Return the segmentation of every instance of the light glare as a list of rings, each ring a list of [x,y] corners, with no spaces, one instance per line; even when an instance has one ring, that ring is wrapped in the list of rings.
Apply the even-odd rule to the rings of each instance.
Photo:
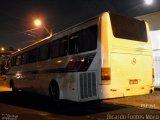
[[[57,63],[62,63],[62,61],[60,60],[58,60]]]
[[[2,47],[1,50],[2,51],[4,51],[6,49]]]
[[[151,5],[153,2],[153,0],[145,0],[145,4],[147,5]]]
[[[40,26],[42,24],[40,20],[38,19],[37,18],[34,22],[34,23],[36,26]]]

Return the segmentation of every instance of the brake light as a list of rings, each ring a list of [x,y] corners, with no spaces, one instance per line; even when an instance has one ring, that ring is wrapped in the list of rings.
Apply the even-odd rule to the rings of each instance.
[[[111,80],[111,72],[110,68],[101,68],[101,80]]]

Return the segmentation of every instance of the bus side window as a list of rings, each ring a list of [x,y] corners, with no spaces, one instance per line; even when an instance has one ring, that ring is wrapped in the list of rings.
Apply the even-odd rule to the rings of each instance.
[[[94,50],[97,48],[97,39],[98,31],[98,27],[99,26],[95,25],[93,26],[92,26],[83,30],[81,40],[80,38],[79,45],[79,49],[80,47],[79,52],[84,52]]]
[[[26,52],[22,54],[22,64],[27,64],[28,62],[28,52]]]
[[[28,54],[29,54],[29,63],[32,63],[37,61],[38,59],[38,54],[39,56],[38,52],[39,54],[39,49],[37,48],[33,48],[35,49],[30,50]]]
[[[50,54],[51,58],[53,58],[60,56],[59,55],[59,40],[54,40],[50,45],[51,56]]]
[[[59,56],[62,56],[60,57],[65,56],[68,54],[68,37],[64,37],[60,39],[59,46],[60,44],[59,51]]]
[[[51,58],[59,57],[66,56],[68,53],[68,36],[65,36],[65,37],[55,40],[50,44],[50,46]]]
[[[17,55],[16,58],[16,66],[18,66],[22,64],[22,56],[21,55]]]
[[[74,54],[78,53],[79,50],[78,49],[79,45],[78,47],[78,43],[80,40],[81,35],[80,32],[75,33],[71,34],[71,36],[69,38],[69,54],[72,55],[70,54]]]
[[[97,48],[97,42],[98,30],[98,26],[96,25],[94,25],[78,32],[71,34],[70,38],[69,39],[69,54],[72,54],[84,52],[94,50]]]
[[[41,60],[45,60],[49,59],[49,55],[50,57],[49,52],[49,44],[46,44],[42,46],[39,48],[39,58],[40,62]]]
[[[11,66],[15,66],[16,64],[16,57],[14,55],[11,59]]]

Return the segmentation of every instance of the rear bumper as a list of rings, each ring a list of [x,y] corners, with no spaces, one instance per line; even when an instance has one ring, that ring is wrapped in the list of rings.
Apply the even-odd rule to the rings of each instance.
[[[124,96],[130,96],[139,95],[148,94],[154,92],[154,86],[135,86],[137,87],[128,88],[124,89]]]
[[[152,92],[154,92],[154,86],[143,86],[129,87],[125,87],[121,88],[115,87],[108,85],[101,85],[101,91],[99,92],[100,94],[100,99],[116,98],[120,97],[131,96],[139,95],[148,94]]]

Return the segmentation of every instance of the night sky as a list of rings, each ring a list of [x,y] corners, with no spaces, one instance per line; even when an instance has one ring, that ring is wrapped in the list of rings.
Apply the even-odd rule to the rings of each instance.
[[[70,26],[78,23],[84,20],[97,15],[104,11],[110,11],[114,13],[120,14],[133,17],[153,12],[158,11],[160,10],[160,0],[155,0],[155,2],[153,5],[149,6],[144,5],[144,4],[143,0],[0,0],[0,47],[7,47],[12,46],[15,48],[21,48],[32,43],[36,41],[42,36],[41,34],[45,32],[43,28],[29,32],[25,32],[25,31],[36,28],[33,25],[33,20],[38,17],[38,18],[42,18],[43,21],[48,28],[52,28],[54,33],[55,33],[64,29]]]

